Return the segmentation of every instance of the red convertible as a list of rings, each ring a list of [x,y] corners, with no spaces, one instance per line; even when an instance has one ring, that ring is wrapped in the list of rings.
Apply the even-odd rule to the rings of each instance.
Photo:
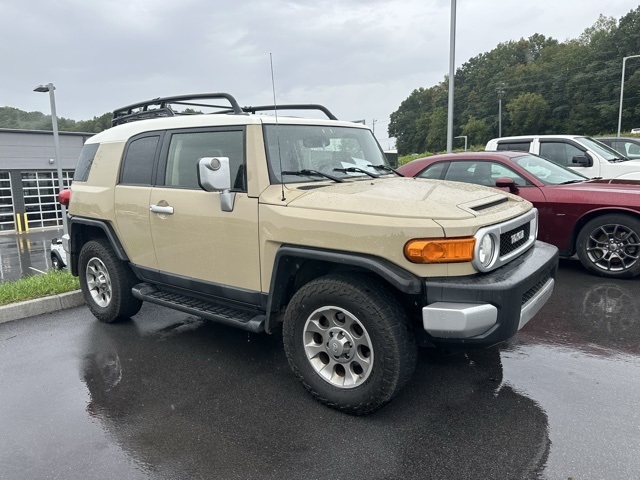
[[[414,160],[398,168],[403,175],[429,179],[443,179],[496,187],[518,195],[533,203],[539,214],[539,239],[557,246],[561,256],[568,257],[577,254],[584,267],[594,274],[614,278],[629,278],[640,274],[640,181],[624,180],[589,179],[580,174],[531,153],[502,151],[504,152],[473,152],[439,155]]]

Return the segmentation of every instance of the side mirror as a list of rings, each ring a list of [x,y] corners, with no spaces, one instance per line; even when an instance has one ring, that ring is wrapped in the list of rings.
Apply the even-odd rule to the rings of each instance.
[[[198,180],[200,185],[205,191],[212,192],[220,192],[221,209],[224,211],[232,211],[235,199],[235,192],[230,192],[231,186],[231,179],[229,161],[229,157],[203,157],[198,160]]]
[[[575,165],[585,167],[589,167],[593,165],[593,164],[590,158],[586,155],[577,155],[572,158],[571,163],[573,165]]]
[[[516,186],[515,182],[512,178],[506,177],[501,177],[496,180],[496,187],[503,188],[509,188],[510,193],[517,194],[519,191],[518,187]]]
[[[231,182],[229,162],[229,157],[203,157],[198,160],[198,178],[200,186],[207,191],[222,191],[231,189]]]

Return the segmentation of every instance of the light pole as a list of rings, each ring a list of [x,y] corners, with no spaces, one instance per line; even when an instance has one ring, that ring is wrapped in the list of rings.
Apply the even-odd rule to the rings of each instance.
[[[460,138],[464,138],[464,150],[466,153],[467,149],[467,136],[466,135],[462,136],[459,136],[453,137],[457,139]]]
[[[621,88],[620,99],[619,112],[618,127],[617,136],[620,137],[621,129],[622,114],[623,96],[624,86],[625,68],[626,60],[630,58],[636,58],[640,57],[640,55],[634,55],[632,56],[623,57],[622,69]]]
[[[64,189],[59,140],[57,120],[54,91],[56,87],[51,83],[44,85],[40,85],[33,89],[36,92],[49,93],[54,144],[55,152],[55,160],[57,168],[58,183],[59,191]],[[62,213],[63,231],[64,234],[68,234],[66,206],[61,204]]]
[[[502,100],[503,99],[506,92],[505,91],[504,87],[505,85],[503,81],[500,86],[497,90],[499,102],[499,128],[498,137],[502,137]]]
[[[451,0],[451,10],[450,33],[450,50],[449,73],[448,113],[447,134],[447,153],[451,153],[453,144],[453,113],[454,99],[455,49],[456,14],[456,0]]]

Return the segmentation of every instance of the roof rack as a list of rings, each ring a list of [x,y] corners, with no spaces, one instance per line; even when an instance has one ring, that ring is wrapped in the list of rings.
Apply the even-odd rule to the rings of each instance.
[[[247,113],[255,113],[258,111],[268,111],[291,110],[318,110],[324,113],[329,119],[334,120],[339,120],[327,108],[322,105],[316,104],[286,104],[284,105],[274,105],[252,106],[248,106],[242,107],[242,110]]]
[[[168,117],[180,114],[172,109],[170,105],[182,105],[192,107],[200,107],[215,108],[222,109],[218,113],[246,114],[232,95],[225,93],[207,93],[205,94],[196,94],[158,98],[134,104],[124,107],[118,109],[113,112],[112,126],[118,125],[139,120],[161,117]],[[218,99],[226,99],[229,103],[231,108],[227,105],[216,105],[208,103],[194,102],[197,100],[216,100]]]

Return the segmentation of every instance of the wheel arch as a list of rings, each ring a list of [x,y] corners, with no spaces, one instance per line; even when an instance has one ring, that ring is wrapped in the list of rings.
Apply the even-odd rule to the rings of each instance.
[[[274,330],[279,321],[277,314],[285,308],[296,291],[302,286],[312,280],[330,273],[352,271],[364,272],[373,275],[391,287],[397,295],[420,295],[423,291],[423,283],[420,278],[385,259],[370,255],[287,245],[282,245],[276,255],[271,278],[267,308],[267,316],[264,329],[269,333]]]
[[[636,211],[622,207],[608,207],[589,211],[577,220],[574,226],[570,243],[570,251],[568,255],[569,256],[576,254],[577,248],[577,242],[580,232],[585,225],[592,220],[598,217],[611,214],[621,214],[628,215],[640,221],[640,213]]]
[[[129,261],[128,257],[113,228],[109,223],[101,220],[79,217],[72,217],[69,222],[70,248],[69,269],[74,276],[78,276],[78,261],[80,252],[84,244],[92,240],[99,238],[104,238],[108,240],[120,261]]]

